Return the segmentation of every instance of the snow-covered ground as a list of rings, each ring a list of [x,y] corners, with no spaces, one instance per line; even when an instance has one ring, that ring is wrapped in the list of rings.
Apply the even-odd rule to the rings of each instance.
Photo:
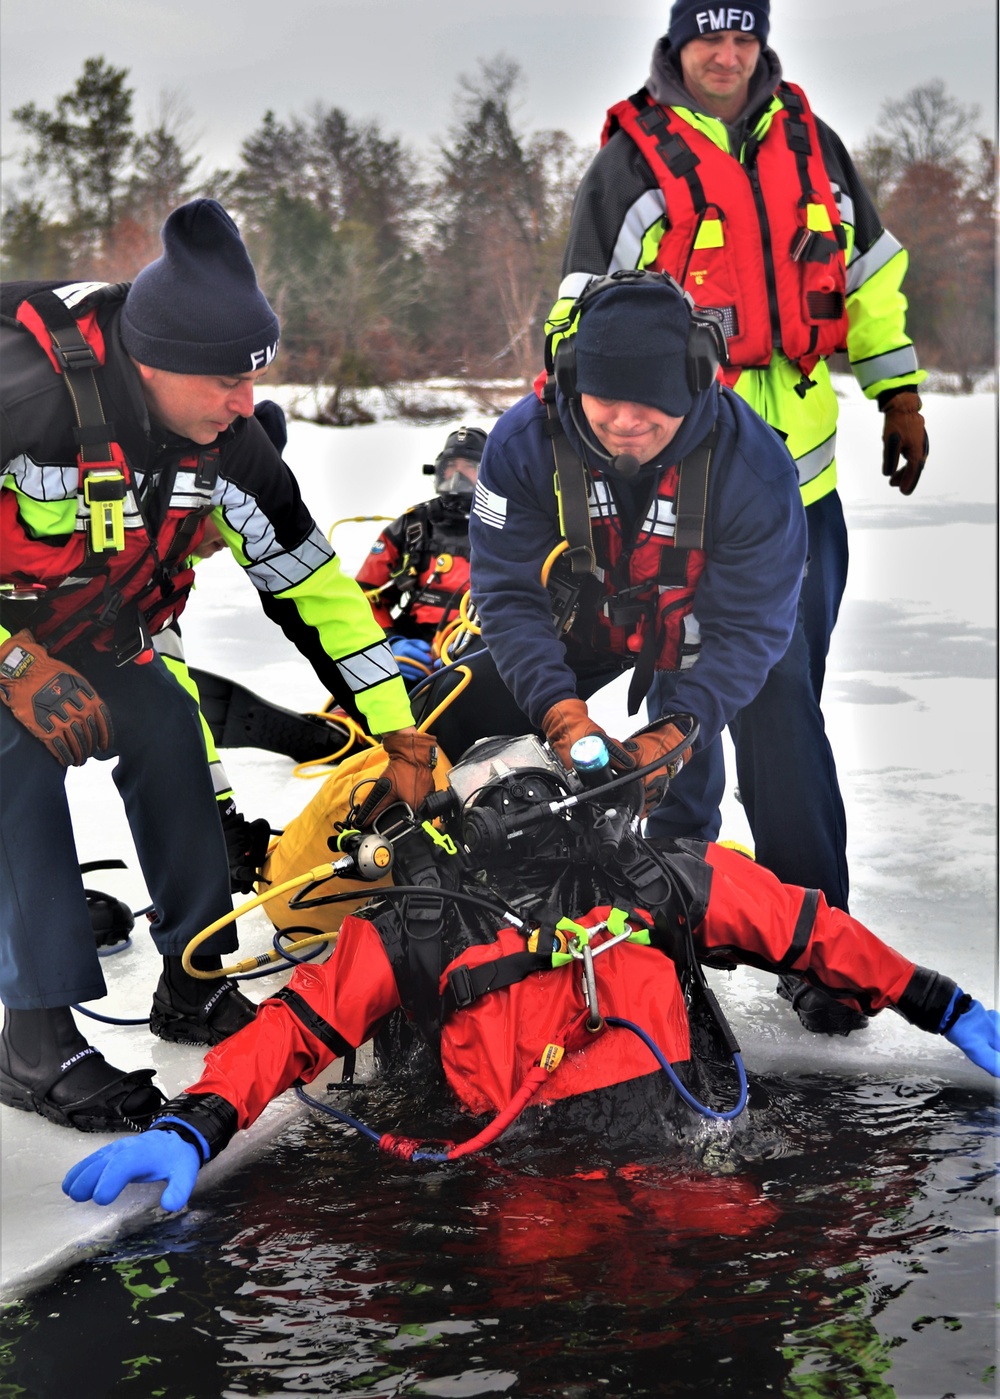
[[[915,960],[945,972],[987,1004],[996,1004],[996,440],[996,400],[992,394],[924,397],[932,455],[916,495],[903,500],[879,474],[881,418],[849,379],[841,378],[840,484],[851,532],[851,575],[828,670],[825,710],[848,810],[853,913]],[[108,1209],[71,1204],[58,1189],[66,1167],[106,1139],[69,1132],[30,1115],[2,1107],[2,1281],[8,1296],[65,1264],[80,1249],[153,1212],[159,1189],[145,1186]],[[715,980],[750,1071],[901,1074],[988,1087],[985,1076],[944,1041],[918,1033],[890,1014],[845,1041],[809,1036],[773,991],[773,978],[745,970]],[[354,515],[393,516],[429,491],[419,467],[433,460],[455,422],[430,426],[388,420],[343,431],[292,420],[287,457],[322,528]],[[205,563],[183,625],[189,662],[223,674],[294,710],[317,710],[327,698],[306,664],[264,617],[252,589],[228,555]],[[68,775],[80,861],[122,857],[130,869],[91,875],[87,881],[141,906],[146,901],[128,831],[107,765],[93,763]],[[243,812],[279,827],[299,811],[315,790],[281,757],[255,750],[231,750],[223,755]],[[87,1020],[84,1030],[112,1062],[124,1068],[154,1067],[168,1095],[198,1077],[198,1050],[165,1044],[138,1028],[106,1027]],[[152,944],[140,927],[130,950],[104,961],[110,995],[92,1008],[124,1018],[146,1015],[158,970]],[[300,1108],[287,1096],[203,1173],[192,1209],[217,1175],[257,1152]],[[332,537],[349,570],[357,568],[379,524],[339,523]],[[621,681],[593,701],[595,716],[614,734],[629,731]],[[269,923],[259,911],[241,922],[241,946],[248,954],[270,945]],[[723,837],[750,843],[742,810],[730,792],[725,803]],[[257,1000],[277,987],[274,979],[249,983]],[[491,419],[470,409],[461,420],[489,428]],[[291,390],[273,392],[290,403]]]

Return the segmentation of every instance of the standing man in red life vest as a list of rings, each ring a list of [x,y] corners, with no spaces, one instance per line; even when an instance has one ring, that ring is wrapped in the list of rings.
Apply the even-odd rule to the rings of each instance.
[[[150,932],[165,962],[151,1010],[150,1029],[164,1039],[214,1045],[252,1020],[255,1008],[227,981],[191,978],[180,963],[192,935],[233,910],[226,848],[193,698],[172,678],[149,640],[181,614],[191,582],[191,564],[210,518],[259,593],[264,611],[311,662],[321,682],[383,739],[391,763],[365,802],[364,821],[399,798],[415,807],[433,786],[434,743],[416,730],[397,666],[357,584],[347,576],[302,501],[297,483],[254,415],[253,390],[276,353],[279,329],[235,225],[218,202],[202,199],[173,211],[163,228],[164,254],[129,284],[14,283],[4,289],[0,337],[5,373],[0,399],[2,574],[0,578],[0,755],[4,794],[0,820],[0,995],[6,1010],[0,1045],[0,1102],[81,1130],[134,1130],[149,1120],[162,1098],[149,1070],[125,1073],[107,1064],[79,1033],[69,1007],[106,994],[80,876],[65,786],[66,766],[111,758],[155,914]],[[237,942],[230,927],[206,945],[196,969],[215,971]]]
[[[434,464],[423,469],[435,476],[435,496],[410,508],[379,533],[356,577],[369,597],[376,620],[384,628],[406,684],[418,683],[433,667],[432,642],[441,629],[458,616],[460,603],[470,584],[469,516],[486,434],[481,428],[462,427],[451,433]]]
[[[917,388],[924,376],[905,328],[905,251],[885,229],[839,137],[813,115],[802,91],[783,81],[779,58],[768,45],[768,0],[724,8],[696,0],[676,0],[667,35],[658,42],[645,88],[610,109],[600,149],[577,191],[560,292],[550,323],[559,323],[589,276],[637,266],[668,270],[701,306],[718,308],[725,319],[730,364],[721,377],[783,437],[796,464],[809,528],[809,562],[800,603],[800,624],[790,649],[807,651],[810,683],[805,689],[778,665],[760,693],[732,724],[740,792],[755,839],[757,857],[787,882],[821,888],[833,905],[848,907],[846,822],[832,754],[819,708],[828,648],[846,581],[849,545],[836,483],[836,402],[826,361],[835,350],[847,348],[858,383],[884,414],[883,472],[904,496],[915,490],[928,451]],[[718,742],[688,766],[649,821],[649,833],[661,838],[716,837],[726,775]],[[827,1015],[820,995],[785,978],[780,985],[809,1029],[847,1031],[861,1023]],[[671,708],[673,678],[660,673],[648,697],[650,718]]]

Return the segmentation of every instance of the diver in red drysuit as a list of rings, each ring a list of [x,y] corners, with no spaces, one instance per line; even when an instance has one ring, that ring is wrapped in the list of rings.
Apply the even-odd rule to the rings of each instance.
[[[616,852],[605,870],[587,861],[578,837],[560,852],[547,833],[535,827],[529,859],[517,861],[517,879],[531,883],[532,865],[549,871],[549,909],[603,890],[613,898],[568,923],[543,912],[535,929],[495,926],[496,917],[449,900],[461,882],[448,863],[438,887],[446,909],[437,911],[439,934],[418,936],[419,899],[436,898],[433,883],[409,905],[375,891],[367,916],[348,915],[328,963],[298,967],[285,988],[261,1004],[255,1022],[209,1053],[199,1082],[173,1100],[147,1132],[105,1146],[69,1171],[63,1188],[73,1199],[110,1203],[131,1180],[166,1180],[162,1206],[176,1210],[186,1204],[201,1164],[219,1154],[237,1130],[250,1126],[272,1099],[297,1081],[312,1082],[337,1057],[368,1041],[391,1013],[402,1007],[438,1049],[447,1082],[471,1113],[502,1112],[533,1075],[539,1082],[532,1101],[550,1102],[643,1078],[661,1067],[642,1039],[613,1026],[618,1018],[639,1024],[681,1074],[692,1067],[681,948],[688,931],[697,962],[728,969],[742,962],[774,972],[793,971],[867,1015],[892,1007],[918,1028],[947,1037],[980,1066],[1000,1077],[1000,1029],[996,1010],[988,1012],[944,975],[915,965],[846,913],[828,906],[821,892],[783,885],[769,871],[729,848],[692,842],[673,855],[652,854],[635,831],[619,826],[603,849]],[[601,1028],[591,1032],[577,957],[551,957],[567,934],[598,925],[590,940]],[[414,863],[401,860],[407,888],[431,862],[425,854]],[[629,927],[638,936],[599,953],[602,944]],[[642,889],[634,905],[620,895],[627,878]],[[412,1156],[418,1143],[389,1142],[399,1155]]]

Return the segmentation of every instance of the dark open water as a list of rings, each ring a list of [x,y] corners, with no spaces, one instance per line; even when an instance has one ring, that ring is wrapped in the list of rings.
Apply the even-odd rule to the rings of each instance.
[[[0,1354],[0,1395],[48,1399],[198,1399],[277,1395],[467,1396],[782,1396],[791,1399],[996,1395],[996,1258],[993,1214],[997,1112],[990,1095],[927,1084],[813,1079],[758,1081],[751,1092],[752,1115],[734,1129],[708,1129],[668,1156],[644,1150],[637,1162],[601,1146],[570,1150],[508,1148],[507,1155],[445,1167],[403,1165],[320,1117],[298,1122],[256,1166],[226,1180],[189,1210],[90,1259],[4,1316]],[[368,1099],[363,1106],[376,1123],[386,1105]]]

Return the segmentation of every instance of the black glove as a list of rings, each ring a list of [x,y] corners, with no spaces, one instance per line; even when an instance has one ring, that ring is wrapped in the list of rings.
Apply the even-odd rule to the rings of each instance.
[[[262,818],[249,822],[237,809],[233,797],[219,803],[219,809],[227,851],[232,892],[248,894],[253,892],[266,856],[270,839],[270,827],[268,821]]]

